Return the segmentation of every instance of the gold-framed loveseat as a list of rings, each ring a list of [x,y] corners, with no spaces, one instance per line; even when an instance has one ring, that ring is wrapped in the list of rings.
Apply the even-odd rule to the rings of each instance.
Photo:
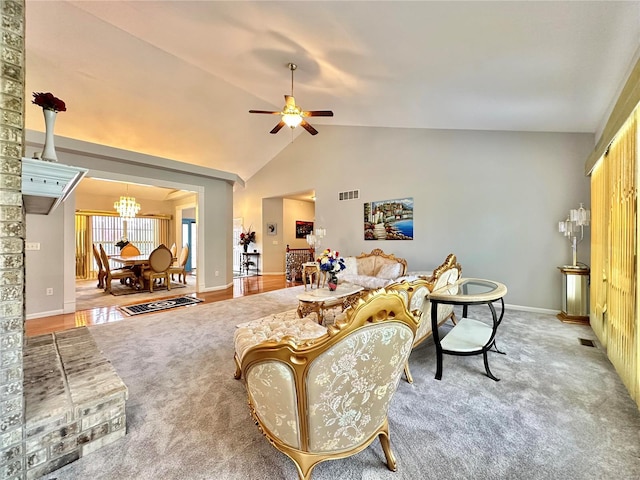
[[[367,290],[372,290],[385,287],[389,284],[394,282],[406,274],[407,268],[407,261],[392,254],[387,254],[380,249],[375,248],[369,253],[362,252],[359,256],[353,257],[344,257],[346,268],[342,271],[338,273],[339,280],[347,282],[361,286]]]
[[[326,334],[313,339],[299,340],[287,335],[279,340],[259,343],[247,349],[240,360],[241,373],[246,385],[251,412],[259,428],[273,446],[291,458],[295,464],[301,480],[309,480],[313,468],[322,461],[347,457],[361,451],[379,437],[390,470],[396,470],[396,461],[390,447],[387,411],[413,344],[417,325],[415,318],[406,310],[405,303],[399,293],[379,290],[370,293],[345,311],[345,316],[326,329]]]

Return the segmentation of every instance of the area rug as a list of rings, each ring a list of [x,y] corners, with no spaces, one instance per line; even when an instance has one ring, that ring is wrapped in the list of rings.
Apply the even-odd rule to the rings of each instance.
[[[111,289],[111,295],[118,296],[134,294],[139,294],[144,292],[149,293],[148,290],[137,290],[127,285],[121,284],[117,282],[112,282]],[[186,288],[186,285],[181,283],[171,282],[171,292],[175,289]],[[168,291],[167,286],[163,284],[154,286],[153,292],[162,291]]]
[[[154,301],[124,306],[120,306],[117,308],[130,316],[170,309],[182,306],[187,306],[197,304],[204,300],[195,297],[187,296],[178,297]]]
[[[640,478],[640,413],[602,349],[580,345],[579,338],[596,339],[589,327],[561,323],[554,315],[507,310],[496,340],[506,355],[490,354],[491,371],[502,380],[496,383],[484,375],[483,357],[445,357],[442,381],[435,380],[435,347],[428,340],[412,352],[409,362],[415,382],[409,385],[403,378],[390,404],[389,419],[391,445],[399,464],[396,472],[387,471],[379,441],[350,458],[320,463],[313,471],[313,480],[360,480],[471,479],[548,480],[623,479]],[[215,480],[295,480],[298,474],[292,462],[267,441],[251,419],[244,382],[234,379],[233,336],[237,324],[297,307],[296,294],[304,292],[302,286],[262,294],[128,318],[121,321],[89,327],[97,344],[128,387],[126,436],[46,476],[46,480],[96,479],[101,480]],[[481,307],[470,307],[470,313],[482,312]]]

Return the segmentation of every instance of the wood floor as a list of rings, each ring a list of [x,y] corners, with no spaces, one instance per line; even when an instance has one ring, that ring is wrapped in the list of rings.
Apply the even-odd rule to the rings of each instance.
[[[101,324],[120,321],[127,317],[115,306],[99,307],[68,314],[59,315],[27,320],[25,324],[26,335],[31,336],[60,331],[80,326]],[[244,296],[256,294],[301,285],[301,282],[287,282],[284,275],[270,275],[268,276],[259,276],[235,278],[233,287],[220,291],[192,294],[203,300],[203,304]],[[176,295],[168,295],[163,298],[170,298]]]

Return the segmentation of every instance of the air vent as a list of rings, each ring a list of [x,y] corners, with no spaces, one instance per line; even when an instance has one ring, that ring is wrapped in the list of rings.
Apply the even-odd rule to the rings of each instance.
[[[595,345],[594,341],[589,339],[580,338],[578,339],[581,345],[591,347],[595,347]]]
[[[340,201],[345,200],[350,200],[359,199],[359,190],[354,190],[352,191],[340,192],[339,195],[339,199]]]

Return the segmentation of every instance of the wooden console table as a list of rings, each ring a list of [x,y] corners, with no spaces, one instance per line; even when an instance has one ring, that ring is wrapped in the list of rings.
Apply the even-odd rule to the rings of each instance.
[[[254,276],[260,276],[259,270],[259,266],[260,252],[242,252],[242,262],[241,269],[244,268],[248,277],[250,269],[255,270]],[[255,261],[251,259],[255,257]]]

